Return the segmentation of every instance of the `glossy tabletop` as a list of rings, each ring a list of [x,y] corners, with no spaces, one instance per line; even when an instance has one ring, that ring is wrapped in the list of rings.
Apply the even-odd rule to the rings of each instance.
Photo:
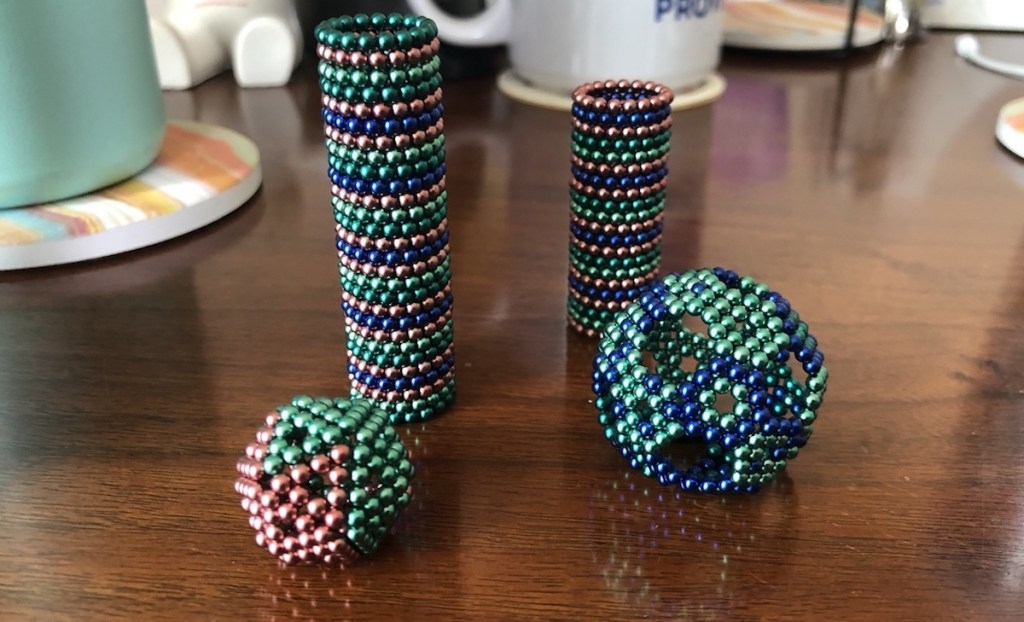
[[[238,90],[228,74],[188,92],[166,94],[170,115],[226,125],[250,136],[263,151],[264,187],[244,209],[202,231],[153,248],[87,264],[0,275],[0,620],[206,619],[313,620],[613,619],[1018,620],[1024,610],[1024,164],[998,146],[992,134],[999,106],[1024,94],[1023,84],[982,72],[955,59],[951,35],[931,34],[924,43],[837,59],[727,54],[721,70],[729,85],[721,101],[674,115],[662,271],[721,265],[755,277],[786,295],[817,336],[832,375],[811,442],[776,481],[754,496],[703,496],[666,488],[632,470],[604,439],[591,401],[590,372],[595,343],[566,330],[569,115],[515,103],[498,93],[491,78],[444,84],[458,396],[446,415],[399,430],[418,468],[414,499],[379,553],[348,569],[283,567],[257,546],[233,488],[235,461],[267,411],[296,394],[347,394],[342,314],[313,64],[304,64],[286,89]],[[1011,36],[982,38],[991,55],[1021,59],[1024,43]]]

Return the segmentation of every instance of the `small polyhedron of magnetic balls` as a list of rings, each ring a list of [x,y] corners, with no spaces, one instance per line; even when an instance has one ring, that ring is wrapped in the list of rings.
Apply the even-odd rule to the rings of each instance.
[[[786,298],[751,278],[719,267],[668,275],[652,283],[604,329],[594,361],[593,388],[606,439],[638,470],[664,484],[695,492],[755,492],[782,471],[808,441],[826,390],[828,372],[816,338]],[[677,464],[667,450],[674,442],[690,440],[704,446],[703,456],[692,464]],[[683,324],[689,318],[696,329]]]
[[[242,497],[241,505],[249,514],[249,522],[256,532],[256,542],[285,563],[344,565],[375,551],[410,498],[414,469],[407,452],[384,411],[369,400],[300,396],[266,414],[264,422],[236,466],[240,476],[234,487]]]

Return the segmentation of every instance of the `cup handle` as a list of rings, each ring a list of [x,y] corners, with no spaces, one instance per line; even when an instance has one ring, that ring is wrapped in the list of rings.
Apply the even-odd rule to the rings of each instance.
[[[450,43],[471,47],[482,47],[507,43],[509,34],[512,14],[512,0],[494,0],[480,13],[471,17],[454,17],[446,13],[437,6],[434,0],[406,0],[412,10],[431,19],[437,24],[440,38]]]

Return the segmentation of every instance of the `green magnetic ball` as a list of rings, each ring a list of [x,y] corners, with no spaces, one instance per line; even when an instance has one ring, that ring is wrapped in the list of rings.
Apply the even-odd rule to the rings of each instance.
[[[274,427],[274,435],[275,437],[284,439],[292,435],[295,430],[295,425],[289,421],[279,421]]]
[[[262,463],[262,467],[265,473],[271,475],[275,475],[279,473],[283,470],[285,463],[280,456],[273,455],[265,457]]]
[[[285,448],[281,451],[281,456],[285,463],[292,465],[297,464],[304,454],[302,448],[297,446],[292,445]]]
[[[333,445],[342,441],[345,437],[345,431],[338,425],[332,425],[325,428],[320,434],[321,439],[326,443]]]
[[[398,44],[398,40],[396,36],[393,32],[383,32],[378,37],[378,43],[381,50],[387,52],[394,50]]]
[[[377,37],[368,33],[364,33],[357,36],[356,43],[356,49],[366,52],[374,50],[377,45]]]
[[[277,437],[279,438],[275,438],[268,443],[268,453],[275,455],[279,455],[290,444],[288,440],[289,439]]]
[[[384,77],[386,81],[395,84],[401,85],[406,83],[410,80],[411,72],[407,72],[399,69],[391,69]]]

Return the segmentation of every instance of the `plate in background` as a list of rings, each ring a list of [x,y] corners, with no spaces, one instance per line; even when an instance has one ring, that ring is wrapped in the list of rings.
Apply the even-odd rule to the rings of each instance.
[[[997,140],[1010,151],[1019,157],[1024,158],[1024,97],[1005,104],[1000,111],[995,132]]]
[[[846,5],[825,4],[808,0],[786,1],[758,0],[726,0],[725,5],[723,43],[728,46],[756,49],[784,51],[831,51],[844,49],[850,10]],[[862,5],[859,10],[852,45],[856,47],[866,47],[879,43],[884,37],[884,21],[882,16],[870,12]]]

